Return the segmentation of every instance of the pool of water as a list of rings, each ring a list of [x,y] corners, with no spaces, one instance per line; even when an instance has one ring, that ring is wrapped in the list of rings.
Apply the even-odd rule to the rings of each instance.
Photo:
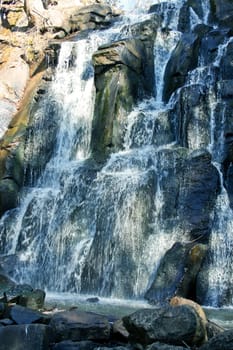
[[[67,310],[73,308],[77,308],[83,311],[95,312],[96,313],[108,316],[111,319],[118,319],[126,315],[128,315],[140,309],[147,308],[154,308],[144,300],[129,300],[106,298],[97,298],[100,300],[97,302],[91,302],[87,299],[92,298],[96,296],[81,296],[76,294],[64,293],[46,293],[46,298],[45,305],[48,309],[63,310]],[[204,307],[204,310],[208,319],[220,326],[227,329],[233,329],[233,308],[224,308],[220,309],[214,308]]]
[[[144,300],[126,300],[122,299],[102,298],[97,298],[100,300],[97,302],[92,302],[88,301],[89,298],[93,298],[96,296],[82,296],[73,294],[65,293],[46,293],[46,297],[45,306],[47,308],[63,310],[67,310],[75,307],[82,311],[86,311],[93,312],[104,315],[114,319],[117,319],[130,314],[140,309],[147,308],[154,308],[150,305]]]

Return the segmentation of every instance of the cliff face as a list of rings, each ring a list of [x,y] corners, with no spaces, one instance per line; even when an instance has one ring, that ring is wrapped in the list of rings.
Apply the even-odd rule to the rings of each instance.
[[[112,10],[110,6],[98,4],[94,1],[44,1],[2,1],[1,10],[0,39],[0,72],[1,76],[0,89],[0,110],[1,118],[0,135],[2,139],[0,143],[0,160],[1,168],[0,191],[0,214],[16,206],[18,201],[18,192],[23,184],[26,161],[24,150],[31,123],[33,123],[33,115],[36,111],[38,102],[47,89],[53,73],[53,69],[57,63],[57,56],[60,44],[54,44],[56,39],[63,39],[67,36],[82,31],[108,27],[119,12]],[[42,169],[48,160],[52,148],[51,143],[43,146],[37,154],[37,159],[31,164],[31,168]],[[50,134],[51,142],[55,139]],[[55,125],[52,130],[56,131]]]

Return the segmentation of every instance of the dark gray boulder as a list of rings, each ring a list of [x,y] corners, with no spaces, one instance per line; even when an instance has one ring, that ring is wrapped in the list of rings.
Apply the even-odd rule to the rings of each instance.
[[[47,316],[37,311],[18,305],[15,305],[9,308],[9,315],[12,320],[18,325],[23,324],[40,323],[44,323],[49,320]]]
[[[2,327],[0,329],[0,340],[1,338],[0,346],[0,350],[43,350],[50,350],[50,344],[53,340],[53,337],[51,328],[45,325],[33,324],[35,325],[17,325]]]
[[[5,295],[7,302],[18,303],[21,295],[32,291],[33,290],[31,286],[27,284],[24,284],[20,285],[15,285],[10,288],[11,289],[6,290],[4,295]]]
[[[151,346],[146,347],[146,350],[184,350],[188,348],[186,347],[177,346],[161,343],[161,342],[157,342],[150,345]]]
[[[52,349],[55,350],[92,350],[102,345],[91,341],[85,341],[75,342],[68,340],[67,341],[63,341],[54,345]]]
[[[229,330],[224,332],[223,332],[210,339],[207,343],[200,347],[199,350],[232,350],[233,348],[233,330]]]
[[[201,344],[203,342],[205,335],[205,329],[200,318],[193,308],[184,304],[183,306],[171,307],[172,306],[156,309],[146,309],[137,311],[129,316],[125,316],[123,319],[124,324],[130,334],[130,338],[132,342],[137,342],[143,344],[150,344],[159,341],[174,345],[183,345],[184,342],[190,346]]]
[[[151,304],[159,304],[168,302],[173,296],[178,295],[184,297],[195,297],[195,282],[198,271],[199,272],[201,264],[206,254],[207,246],[202,244],[187,244],[176,242],[170,250],[167,251],[161,261],[152,284],[144,296]]]
[[[37,310],[38,309],[42,309],[44,305],[45,297],[46,293],[42,290],[38,289],[31,291],[26,291],[21,294],[19,298],[18,304],[29,308]]]
[[[77,310],[73,310],[71,311],[67,311],[55,314],[51,319],[50,326],[54,329],[57,341],[68,340],[76,341],[87,340],[92,340],[96,341],[101,340],[108,340],[110,336],[110,325],[106,317],[94,313],[88,312],[84,312]]]

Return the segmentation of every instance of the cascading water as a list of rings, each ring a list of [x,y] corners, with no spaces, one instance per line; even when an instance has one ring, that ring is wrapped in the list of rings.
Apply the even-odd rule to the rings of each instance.
[[[169,32],[158,31],[154,53],[156,68],[155,78],[156,82],[156,98],[142,103],[128,116],[129,121],[125,137],[125,150],[112,156],[100,172],[90,167],[83,161],[89,156],[90,133],[94,99],[93,82],[93,71],[90,65],[91,56],[101,42],[97,34],[91,36],[86,40],[80,40],[76,43],[66,43],[62,44],[56,76],[50,91],[51,98],[56,101],[60,125],[54,152],[36,186],[22,200],[21,206],[13,213],[6,214],[1,223],[1,229],[5,232],[3,253],[19,255],[20,264],[15,274],[16,278],[50,290],[67,291],[78,291],[110,296],[124,297],[141,296],[145,291],[150,277],[163,254],[177,240],[177,232],[164,233],[161,215],[163,204],[163,190],[161,168],[171,167],[169,163],[174,156],[172,149],[172,136],[160,141],[158,150],[153,144],[159,129],[169,128],[168,117],[162,101],[163,76],[166,64],[179,37],[176,28],[177,16],[170,16],[170,27]],[[9,214],[13,223],[9,229],[4,229],[8,224]],[[140,108],[143,112],[143,120],[139,118]],[[145,124],[137,128],[137,120]],[[165,121],[160,123],[161,115]],[[128,273],[124,273],[127,265]],[[166,27],[169,21],[166,17]]]
[[[89,34],[83,39],[62,44],[55,76],[47,96],[34,117],[38,129],[31,132],[26,150],[28,162],[39,154],[38,147],[43,131],[39,128],[46,127],[46,113],[52,112],[54,143],[47,162],[36,183],[32,172],[28,186],[23,189],[19,207],[6,213],[0,221],[1,242],[0,247],[2,254],[17,254],[19,258],[14,277],[19,281],[52,291],[65,291],[124,298],[142,297],[150,285],[157,271],[161,259],[176,241],[185,242],[190,240],[190,223],[185,215],[189,202],[188,188],[192,190],[190,163],[194,150],[208,149],[219,171],[223,156],[224,114],[222,115],[221,130],[216,115],[219,103],[219,97],[215,87],[215,74],[229,41],[218,46],[219,50],[213,62],[209,64],[200,55],[196,68],[189,69],[183,85],[179,85],[169,102],[164,102],[164,90],[166,71],[173,53],[182,38],[179,29],[179,14],[185,0],[147,2],[146,9],[140,1],[107,1],[112,5],[118,6],[131,13],[125,22],[121,21],[110,29]],[[122,131],[123,138],[122,149],[111,154],[104,163],[98,163],[92,157],[91,141],[95,100],[94,71],[91,61],[92,56],[99,46],[118,39],[132,38],[131,25],[140,20],[151,20],[151,15],[145,14],[150,5],[155,5],[160,19],[156,33],[153,53],[154,57],[154,91],[152,96],[140,100],[128,115]],[[230,256],[232,223],[232,214],[224,186],[211,215],[212,234],[210,242],[211,260],[207,292],[201,302],[218,305],[219,294],[227,293],[229,286],[227,280],[232,273]],[[207,24],[210,10],[209,1],[203,1],[200,9],[189,8],[190,19],[189,28],[194,29],[200,23]],[[179,105],[181,98],[193,104],[189,116]],[[194,222],[199,215],[196,202],[193,209]],[[188,101],[191,88],[195,92]],[[228,257],[222,265],[223,254]],[[183,72],[174,78],[179,79]],[[227,237],[221,234],[228,231]]]

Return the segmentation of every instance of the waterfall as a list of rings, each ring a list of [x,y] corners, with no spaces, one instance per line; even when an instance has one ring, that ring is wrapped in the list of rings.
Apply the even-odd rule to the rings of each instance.
[[[211,31],[201,24],[207,24],[210,16],[210,4],[208,0],[196,5],[187,5],[184,0],[160,1],[150,1],[145,5],[140,1],[108,0],[108,4],[120,7],[126,13],[108,29],[87,33],[61,45],[58,64],[47,95],[38,104],[25,149],[25,157],[29,167],[25,174],[28,180],[21,192],[20,205],[4,214],[0,221],[0,252],[5,255],[16,254],[19,259],[13,277],[18,281],[51,291],[90,294],[115,298],[141,298],[152,284],[165,253],[177,242],[195,242],[210,229],[211,234],[203,239],[204,244],[209,244],[209,253],[200,273],[208,271],[205,280],[206,291],[200,301],[205,304],[222,305],[232,299],[229,280],[232,276],[232,212],[222,173],[222,165],[225,155],[225,136],[229,113],[227,101],[222,98],[220,75],[222,60],[232,42],[231,36],[221,41],[216,33],[211,38],[210,51],[204,47]],[[108,151],[98,159],[92,148],[96,106],[102,86],[98,85],[98,72],[93,69],[92,57],[98,48],[108,54],[109,43],[116,43],[112,55],[118,54],[119,39],[123,55],[123,60],[104,68],[110,75],[124,63],[123,71],[129,71],[127,47],[121,43],[128,42],[136,63],[138,53],[131,44],[132,40],[136,42],[139,36],[145,52],[151,50],[154,76],[154,86],[150,94],[140,90],[138,99],[124,117],[120,105],[120,117],[125,120],[115,125],[120,128],[121,146],[108,144]],[[165,86],[173,83],[175,87],[168,96],[169,101],[164,101]],[[189,51],[199,30],[201,34],[196,43],[198,50]],[[214,190],[209,184],[213,172],[217,172]],[[220,195],[218,191],[218,177],[222,179]],[[184,26],[188,32],[183,34],[178,30]],[[148,62],[143,62],[142,66],[134,68],[143,70]],[[148,13],[150,6],[155,7],[155,13]],[[199,50],[197,60],[192,57]],[[207,190],[202,186],[208,181]],[[120,85],[121,73],[116,86]],[[133,67],[132,77],[136,74]],[[151,40],[148,45],[147,36]]]
[[[62,44],[56,74],[50,89],[48,99],[56,112],[56,121],[59,125],[52,155],[34,188],[25,189],[21,204],[18,208],[4,216],[0,223],[3,241],[2,254],[18,254],[20,262],[16,269],[14,277],[18,280],[51,290],[90,293],[115,297],[141,297],[146,291],[150,278],[163,255],[179,237],[183,239],[183,229],[178,234],[176,226],[165,227],[163,220],[164,192],[164,177],[168,176],[168,171],[175,175],[177,153],[173,148],[173,138],[171,134],[168,113],[162,99],[164,71],[172,51],[181,35],[176,31],[177,17],[181,2],[176,7],[174,2],[174,15],[165,18],[162,25],[168,27],[168,31],[158,30],[154,51],[155,61],[155,97],[141,102],[129,115],[125,135],[124,150],[113,154],[101,170],[93,166],[90,157],[90,137],[95,93],[93,81],[94,76],[91,61],[92,55],[99,45],[109,41],[116,37],[116,28],[110,33],[104,32],[91,34],[85,39]],[[48,102],[44,102],[35,119],[41,119],[48,109]],[[140,7],[140,3],[127,2],[123,7],[127,10]],[[38,129],[38,138],[32,135],[36,141],[31,152],[37,152],[37,141],[42,130]],[[168,137],[159,140],[160,130],[168,131]],[[126,275],[125,266],[129,269]]]

